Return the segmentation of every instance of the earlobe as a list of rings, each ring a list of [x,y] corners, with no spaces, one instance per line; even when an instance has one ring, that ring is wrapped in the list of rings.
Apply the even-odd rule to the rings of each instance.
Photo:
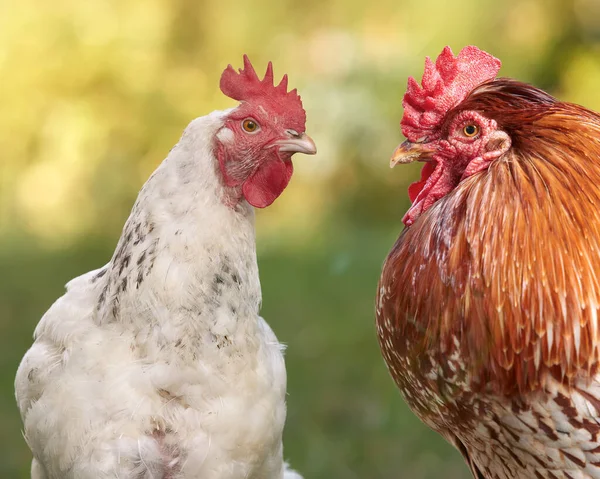
[[[234,134],[232,130],[226,127],[223,127],[216,135],[218,140],[223,144],[228,144],[233,143],[234,139]]]
[[[497,130],[489,134],[482,154],[472,160],[467,166],[461,178],[461,181],[475,174],[488,168],[493,161],[507,152],[511,146],[511,139],[506,133],[500,130]]]

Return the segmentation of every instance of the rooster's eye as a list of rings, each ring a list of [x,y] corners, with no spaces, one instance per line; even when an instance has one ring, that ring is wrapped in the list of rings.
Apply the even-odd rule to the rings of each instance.
[[[254,133],[258,131],[259,130],[259,126],[254,120],[250,119],[245,119],[242,123],[242,127],[246,132],[250,133]]]
[[[479,128],[478,126],[473,124],[468,124],[470,125],[466,125],[463,129],[463,132],[466,137],[472,137],[476,136],[479,132]]]

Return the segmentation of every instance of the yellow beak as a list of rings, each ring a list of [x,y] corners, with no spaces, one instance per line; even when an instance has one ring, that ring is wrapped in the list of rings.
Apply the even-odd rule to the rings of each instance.
[[[407,140],[406,140],[396,148],[390,160],[390,168],[392,168],[399,163],[406,164],[418,160],[426,160],[430,158],[435,149],[425,143],[413,143]]]
[[[314,142],[309,136],[304,133],[301,134],[288,139],[276,141],[275,144],[280,146],[279,151],[289,152],[296,153],[303,153],[309,155],[316,154],[317,150]]]

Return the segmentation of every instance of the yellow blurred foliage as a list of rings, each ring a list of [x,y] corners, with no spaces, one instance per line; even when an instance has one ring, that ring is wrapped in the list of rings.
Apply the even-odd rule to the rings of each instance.
[[[425,53],[435,57],[446,43],[456,50],[472,42],[504,59],[503,73],[555,90],[565,97],[600,109],[598,30],[599,20],[585,12],[598,12],[593,0],[553,1],[532,0],[499,2],[469,0],[458,4],[441,0],[361,2],[354,0],[313,1],[235,0],[102,0],[78,1],[4,0],[0,7],[0,236],[34,235],[48,245],[64,246],[84,235],[118,231],[142,183],[164,157],[190,119],[233,104],[218,91],[218,75],[227,64],[240,65],[242,53],[248,53],[259,69],[273,59],[277,75],[289,73],[291,85],[300,89],[308,115],[308,130],[320,146],[317,158],[297,158],[293,184],[274,207],[258,216],[266,234],[309,235],[336,206],[339,198],[361,193],[362,181],[346,181],[364,169],[402,198],[414,172],[388,174],[387,155],[401,139],[398,124],[401,113],[401,98],[408,74],[420,77]]]

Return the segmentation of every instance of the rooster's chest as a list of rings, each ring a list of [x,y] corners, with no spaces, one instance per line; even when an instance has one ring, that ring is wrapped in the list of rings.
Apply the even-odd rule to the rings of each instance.
[[[388,368],[404,399],[417,416],[432,428],[440,432],[448,428],[455,428],[457,424],[466,425],[474,420],[486,407],[480,395],[476,393],[466,368],[457,350],[450,350],[444,355],[434,348],[428,350],[424,349],[411,338],[399,338],[390,334],[379,325],[379,339],[382,352]],[[398,343],[402,342],[401,348]]]

